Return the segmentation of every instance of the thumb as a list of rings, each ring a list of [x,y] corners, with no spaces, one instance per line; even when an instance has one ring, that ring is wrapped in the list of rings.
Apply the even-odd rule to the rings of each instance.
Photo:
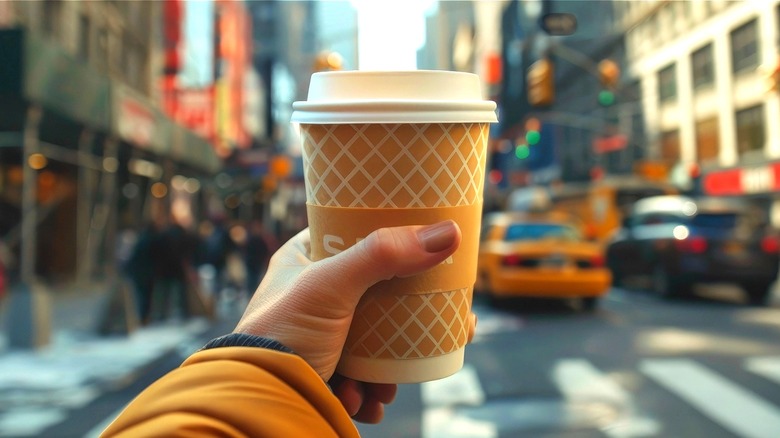
[[[357,244],[333,257],[323,260],[322,268],[331,273],[334,281],[335,290],[349,294],[356,303],[369,287],[381,281],[396,277],[406,277],[420,273],[439,264],[456,251],[461,241],[460,229],[454,221],[449,220],[425,226],[408,226],[378,229]]]

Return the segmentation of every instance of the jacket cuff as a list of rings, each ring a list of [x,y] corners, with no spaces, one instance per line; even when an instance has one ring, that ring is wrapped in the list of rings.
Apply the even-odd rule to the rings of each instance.
[[[294,351],[277,341],[272,339],[241,333],[231,333],[211,340],[200,349],[201,351],[221,347],[253,347],[264,348],[292,354],[296,354]]]

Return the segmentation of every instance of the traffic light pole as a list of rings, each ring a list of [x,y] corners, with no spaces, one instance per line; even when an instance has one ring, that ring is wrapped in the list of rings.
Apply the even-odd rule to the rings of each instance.
[[[551,52],[570,63],[579,67],[598,79],[602,79],[599,71],[598,64],[589,57],[564,45],[552,44],[550,47]]]
[[[21,237],[20,242],[19,279],[12,284],[7,312],[8,318],[7,323],[8,343],[11,348],[28,349],[41,347],[49,343],[51,330],[51,310],[48,291],[36,279],[38,209],[37,196],[37,171],[30,166],[29,160],[30,156],[40,152],[39,129],[43,109],[32,104],[28,109],[24,128],[22,163],[23,172]]]

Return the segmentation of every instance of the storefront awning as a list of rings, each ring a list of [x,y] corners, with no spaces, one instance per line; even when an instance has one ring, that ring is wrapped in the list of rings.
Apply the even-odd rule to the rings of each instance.
[[[107,130],[109,125],[109,78],[95,72],[83,62],[76,61],[67,52],[37,36],[22,29],[7,29],[0,32],[0,92],[10,94],[19,93],[25,100],[38,103],[51,110],[67,116],[78,122],[99,130]]]
[[[735,196],[767,194],[780,192],[780,161],[722,169],[706,172],[702,177],[702,187],[704,194],[715,196]]]
[[[77,59],[54,43],[21,28],[0,30],[0,110],[9,114],[24,114],[24,104],[34,103],[67,119],[97,131],[113,134],[124,142],[162,157],[168,157],[182,162],[198,170],[214,174],[220,169],[221,163],[210,143],[169,118],[145,96],[130,87],[95,70],[82,60]],[[21,117],[14,123],[0,126],[3,136],[0,140],[0,146],[20,145],[19,136],[22,128]]]

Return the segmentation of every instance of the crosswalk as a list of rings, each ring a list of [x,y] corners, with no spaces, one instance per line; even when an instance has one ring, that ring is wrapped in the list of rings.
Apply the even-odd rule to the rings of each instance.
[[[527,396],[519,395],[511,399],[504,396],[493,401],[482,386],[480,372],[474,365],[466,364],[462,370],[448,378],[420,384],[423,408],[421,434],[423,438],[497,438],[505,436],[533,436],[540,431],[547,433],[558,431],[591,430],[610,438],[657,437],[671,436],[662,412],[653,412],[654,403],[640,403],[644,394],[617,376],[601,370],[589,360],[582,358],[562,358],[550,366],[549,379],[556,392],[554,397]],[[699,358],[642,358],[636,365],[636,372],[665,397],[674,398],[674,403],[684,403],[712,423],[727,436],[750,438],[780,438],[780,400],[768,400],[744,384],[734,381]],[[772,394],[780,393],[780,356],[746,357],[735,372],[746,372],[762,384],[774,386]]]

